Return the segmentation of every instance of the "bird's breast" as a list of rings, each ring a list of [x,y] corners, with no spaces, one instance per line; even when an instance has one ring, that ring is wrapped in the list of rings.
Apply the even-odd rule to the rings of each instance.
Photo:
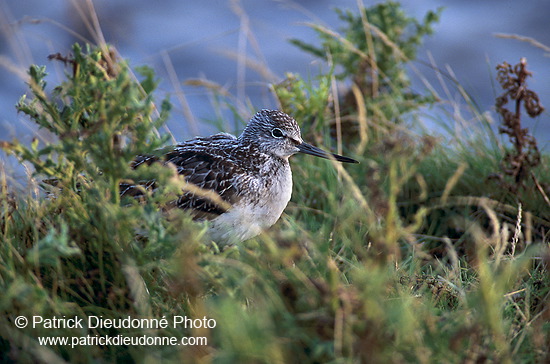
[[[281,167],[276,170],[266,174],[263,179],[265,183],[263,187],[265,197],[260,200],[257,205],[258,209],[257,213],[264,216],[266,228],[273,225],[279,218],[286,207],[291,197],[292,191],[292,176],[289,164],[287,163],[282,167]]]
[[[292,175],[288,162],[272,168],[268,165],[264,165],[259,174],[254,176],[250,175],[239,179],[238,187],[240,198],[229,211],[221,215],[212,222],[214,236],[220,236],[225,241],[238,240],[247,240],[257,235],[277,222],[290,200],[292,192]]]

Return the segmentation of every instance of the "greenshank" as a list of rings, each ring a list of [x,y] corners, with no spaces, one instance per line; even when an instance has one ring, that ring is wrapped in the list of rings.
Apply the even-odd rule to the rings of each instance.
[[[211,239],[221,244],[234,243],[252,238],[273,225],[280,217],[291,197],[292,189],[292,174],[288,158],[298,152],[346,163],[359,163],[353,159],[324,151],[303,141],[299,127],[295,119],[283,112],[276,110],[261,110],[253,116],[239,138],[225,132],[206,137],[198,137],[174,146],[162,156],[143,155],[136,158],[132,167],[159,162],[173,164],[187,182],[204,190],[214,191],[224,203],[219,203],[203,194],[185,190],[173,204],[180,208],[190,210],[196,219],[209,220],[209,233]],[[122,189],[122,193],[131,195],[135,187],[126,184]],[[151,187],[152,183],[148,182],[146,187]]]

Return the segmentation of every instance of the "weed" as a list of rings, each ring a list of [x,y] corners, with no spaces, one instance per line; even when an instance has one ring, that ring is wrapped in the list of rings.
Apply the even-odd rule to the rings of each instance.
[[[406,15],[397,2],[388,1],[368,8],[360,7],[359,12],[335,10],[345,25],[339,33],[316,24],[310,25],[318,34],[321,42],[320,46],[311,45],[295,39],[290,41],[301,49],[327,61],[334,68],[336,80],[349,81],[348,89],[340,100],[333,100],[336,114],[340,114],[347,123],[342,124],[342,132],[349,137],[353,137],[362,126],[356,122],[350,123],[346,116],[355,114],[364,105],[372,119],[371,123],[383,127],[390,127],[401,120],[403,116],[421,106],[436,101],[431,95],[423,96],[409,90],[411,82],[407,72],[407,63],[415,59],[418,47],[426,35],[432,34],[434,24],[438,21],[441,10],[428,12],[421,22]],[[371,126],[376,133],[376,127]]]
[[[526,188],[525,183],[528,177],[533,176],[531,170],[537,167],[541,161],[536,139],[527,132],[529,131],[521,126],[521,114],[522,104],[530,117],[536,117],[544,111],[544,107],[540,103],[538,95],[527,87],[526,78],[533,75],[527,69],[527,60],[523,57],[518,65],[512,66],[505,62],[497,66],[497,79],[505,91],[496,101],[496,110],[501,115],[503,126],[499,127],[499,132],[508,135],[515,151],[507,151],[501,164],[504,174],[513,178],[513,184],[506,185],[514,194],[521,188]],[[510,101],[514,102],[514,112],[509,111],[505,106]]]

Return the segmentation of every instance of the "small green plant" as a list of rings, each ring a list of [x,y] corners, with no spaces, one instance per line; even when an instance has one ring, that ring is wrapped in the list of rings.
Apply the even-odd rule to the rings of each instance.
[[[98,181],[109,180],[112,190],[113,201],[117,200],[118,183],[130,174],[129,162],[140,153],[149,152],[160,147],[166,141],[156,136],[155,129],[164,122],[170,106],[166,101],[162,103],[160,117],[155,120],[150,117],[153,112],[152,92],[156,86],[152,71],[146,68],[139,69],[145,78],[139,85],[133,80],[125,65],[117,63],[115,55],[106,49],[83,52],[79,45],[74,45],[72,57],[63,57],[58,54],[49,58],[61,60],[72,67],[67,82],[53,90],[52,98],[48,98],[45,79],[45,67],[32,66],[29,71],[30,77],[29,85],[34,96],[29,102],[24,95],[18,104],[17,109],[28,116],[37,124],[57,137],[59,142],[40,146],[39,140],[35,139],[30,149],[17,142],[3,142],[4,149],[32,165],[37,175],[54,178],[65,188],[76,185],[78,178],[86,178]]]
[[[434,24],[438,21],[441,10],[428,12],[421,22],[405,14],[399,3],[389,1],[366,8],[360,8],[358,13],[336,9],[340,19],[346,24],[338,33],[318,25],[311,25],[319,35],[321,46],[315,46],[296,39],[291,42],[303,50],[325,60],[334,67],[336,79],[343,81],[350,80],[353,86],[342,98],[340,109],[344,115],[356,112],[358,103],[364,103],[369,111],[377,118],[397,122],[401,116],[423,104],[435,101],[431,95],[425,96],[409,91],[411,83],[406,64],[416,58],[417,49],[425,36],[432,34]],[[357,99],[358,92],[353,92],[353,87],[357,87],[362,100]]]

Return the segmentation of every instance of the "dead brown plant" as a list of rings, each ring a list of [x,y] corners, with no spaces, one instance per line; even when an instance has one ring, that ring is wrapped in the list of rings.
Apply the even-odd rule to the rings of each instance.
[[[507,134],[514,149],[507,151],[501,164],[502,172],[513,179],[512,183],[506,182],[503,175],[497,176],[512,193],[516,193],[521,188],[526,188],[525,182],[530,176],[535,176],[530,172],[540,164],[541,158],[536,139],[528,133],[528,129],[522,127],[521,118],[522,105],[529,116],[533,118],[541,114],[545,110],[540,102],[539,97],[535,92],[527,88],[526,80],[533,74],[527,70],[527,58],[522,58],[519,63],[513,66],[505,62],[497,66],[497,79],[505,92],[496,99],[496,110],[502,117],[502,124],[499,128],[500,134]],[[514,110],[510,111],[506,106],[509,102],[513,104]]]

